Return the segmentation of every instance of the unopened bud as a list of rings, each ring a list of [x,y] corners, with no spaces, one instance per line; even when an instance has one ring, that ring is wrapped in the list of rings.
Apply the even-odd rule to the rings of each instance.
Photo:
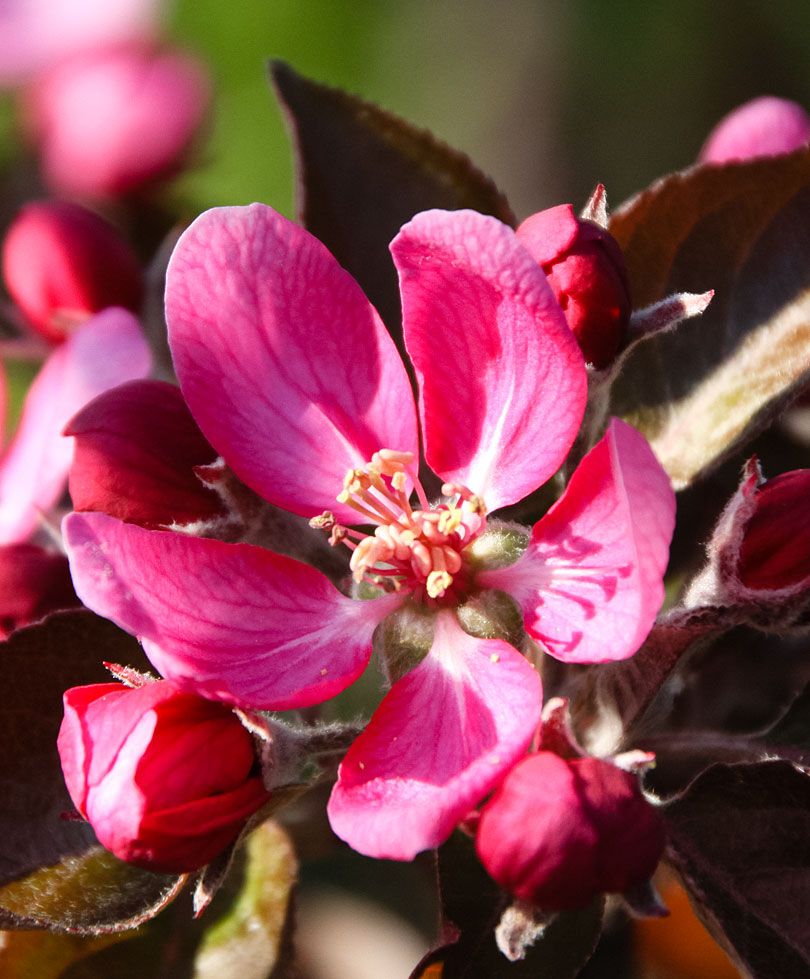
[[[700,163],[720,164],[786,154],[810,143],[810,116],[799,104],[785,99],[765,96],[752,100],[734,109],[717,124],[708,137],[699,155]]]
[[[766,481],[756,491],[754,512],[745,528],[740,549],[737,573],[742,584],[751,589],[781,589],[794,586],[806,579],[810,579],[810,470],[805,469],[784,473]]]
[[[617,242],[606,230],[593,222],[577,218],[570,203],[540,211],[524,221],[516,231],[519,238],[542,268],[587,361],[599,369],[609,366],[624,340],[632,308],[628,278],[623,255]]]
[[[76,204],[62,201],[39,201],[27,204],[14,220],[4,240],[2,257],[3,275],[9,294],[34,328],[53,343],[63,341],[71,330],[95,313],[113,305],[137,311],[142,291],[142,274],[138,260],[129,246],[112,225],[93,212]]]
[[[567,760],[547,751],[524,758],[514,767],[481,813],[475,845],[485,868],[500,885],[519,899],[545,911],[562,911],[584,907],[598,893],[625,893],[651,876],[662,853],[665,840],[662,819],[639,790],[638,778],[605,761],[590,757]]]

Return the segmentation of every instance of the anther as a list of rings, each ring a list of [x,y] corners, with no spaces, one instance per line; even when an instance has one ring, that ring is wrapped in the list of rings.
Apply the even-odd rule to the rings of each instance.
[[[447,589],[451,586],[453,579],[451,575],[446,571],[432,571],[428,576],[426,582],[426,589],[428,596],[435,599],[443,597]]]
[[[332,529],[335,525],[336,519],[333,513],[327,510],[317,516],[310,519],[308,525],[314,529],[326,531]]]

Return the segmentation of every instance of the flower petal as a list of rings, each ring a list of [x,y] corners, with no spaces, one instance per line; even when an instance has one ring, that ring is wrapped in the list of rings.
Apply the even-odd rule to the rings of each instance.
[[[168,679],[205,697],[260,709],[286,709],[310,705],[330,698],[354,681],[365,668],[370,654],[372,633],[378,622],[402,601],[398,595],[373,601],[356,601],[343,596],[318,570],[251,544],[230,544],[168,531],[148,530],[99,513],[67,515],[62,527],[77,593],[86,605],[141,638],[150,661]]]
[[[646,637],[664,598],[663,581],[674,523],[675,501],[670,482],[643,436],[627,424],[614,418],[605,435],[580,463],[562,497],[534,527],[530,546],[516,564],[481,574],[481,585],[510,592],[522,607],[528,632],[552,655],[566,662],[591,663],[625,659],[634,654]]]
[[[213,463],[217,455],[197,427],[177,387],[161,381],[138,380],[120,386],[97,397],[74,417],[65,428],[65,434],[75,437],[75,453],[69,481],[71,497],[76,511],[98,510],[127,521],[150,525],[179,525],[222,517],[228,512],[224,502],[195,475],[194,467]]]
[[[418,451],[415,411],[408,377],[391,338],[356,282],[315,238],[268,207],[256,203],[248,207],[215,208],[201,215],[180,239],[169,266],[167,284],[167,315],[172,353],[183,393],[202,431],[240,478],[270,502],[308,517],[327,508],[355,522],[355,512],[334,504],[347,469],[364,464],[378,448]]]
[[[483,497],[490,510],[518,501],[550,477],[564,460],[580,425],[586,400],[586,376],[583,357],[541,269],[508,226],[472,211],[429,211],[415,216],[392,242],[391,249],[399,273],[406,343],[421,385],[420,405],[427,462],[445,481],[462,483]]]
[[[63,426],[77,411],[98,394],[125,381],[146,375],[152,365],[149,350],[136,318],[124,309],[111,308],[98,314],[81,327],[60,347],[51,354],[28,392],[19,428],[0,466],[0,544],[25,540],[36,526],[42,512],[57,503],[64,490],[73,453],[73,440],[62,436]]]
[[[438,615],[433,645],[426,659],[393,686],[363,732],[345,756],[327,808],[333,831],[358,851],[373,857],[406,860],[443,842],[462,818],[486,795],[527,748],[539,722],[542,696],[539,675],[516,649],[499,640],[479,640],[462,631],[450,611]]]

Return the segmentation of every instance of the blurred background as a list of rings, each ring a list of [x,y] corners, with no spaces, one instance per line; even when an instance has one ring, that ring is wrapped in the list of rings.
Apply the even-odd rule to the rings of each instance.
[[[292,154],[284,123],[267,81],[266,59],[280,57],[306,76],[351,91],[402,116],[468,154],[501,187],[519,218],[565,200],[581,205],[597,182],[605,183],[613,207],[661,175],[692,164],[709,129],[731,108],[760,94],[776,94],[810,107],[810,4],[732,0],[664,2],[585,0],[360,0],[178,0],[166,12],[166,34],[171,41],[201,58],[213,77],[213,108],[191,166],[163,190],[167,211],[188,219],[209,206],[263,201],[290,215],[294,214]],[[298,815],[301,830],[296,839],[303,862],[299,945],[305,950],[307,974],[320,979],[405,976],[431,941],[435,919],[429,858],[404,867],[365,860],[345,850],[321,851],[326,830],[309,838],[313,817],[323,812],[323,799],[313,798]],[[670,880],[661,882],[674,913],[669,923],[650,923],[634,933],[622,926],[609,935],[585,976],[625,977],[633,954],[649,979],[723,979],[737,975],[691,916],[686,900]],[[0,165],[13,173],[21,147],[13,88],[0,93]]]

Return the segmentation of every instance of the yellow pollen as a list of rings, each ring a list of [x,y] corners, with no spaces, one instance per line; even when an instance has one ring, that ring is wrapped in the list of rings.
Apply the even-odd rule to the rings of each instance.
[[[460,510],[453,508],[442,512],[438,524],[438,528],[440,532],[448,536],[454,532],[460,525],[462,521],[462,514]]]
[[[426,582],[426,590],[429,597],[434,598],[439,598],[443,597],[447,589],[451,586],[453,579],[451,575],[446,571],[437,571],[433,570],[428,574]]]
[[[391,476],[398,472],[402,472],[414,463],[414,454],[410,452],[406,452],[388,449],[381,449],[372,456],[372,465],[380,470],[384,475]]]
[[[336,522],[334,514],[330,511],[326,510],[321,514],[309,520],[309,526],[314,529],[323,530],[331,530],[335,523]]]
[[[500,655],[498,654],[491,654],[490,659],[490,660],[493,664],[497,664],[500,660]]]

